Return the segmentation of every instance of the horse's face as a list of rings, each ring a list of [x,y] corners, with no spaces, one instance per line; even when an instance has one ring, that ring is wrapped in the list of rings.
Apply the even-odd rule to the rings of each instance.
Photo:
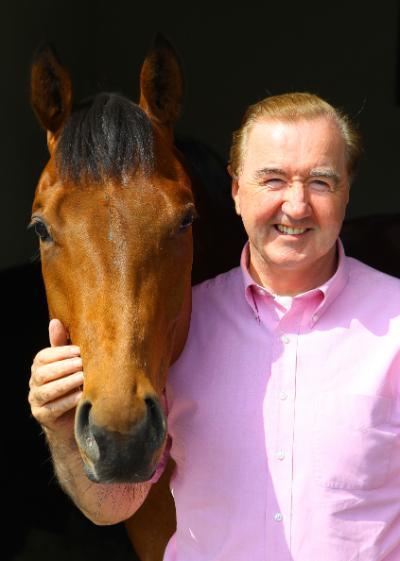
[[[72,342],[80,346],[85,376],[82,398],[76,412],[75,435],[89,478],[103,482],[144,481],[153,474],[165,442],[166,422],[161,403],[169,363],[180,352],[188,325],[190,306],[190,278],[192,258],[191,224],[194,216],[194,205],[189,179],[173,147],[168,123],[152,110],[148,87],[146,98],[141,100],[151,134],[152,160],[147,167],[139,159],[130,171],[123,169],[119,176],[113,163],[112,171],[95,180],[90,169],[83,169],[77,178],[63,172],[60,158],[69,159],[59,148],[71,117],[67,109],[60,131],[49,130],[50,159],[40,178],[33,205],[32,220],[39,235],[43,274],[51,317],[58,317],[67,328]],[[161,59],[172,55],[166,46],[162,45]],[[96,140],[91,132],[90,139],[96,152]],[[145,87],[142,70],[142,97]],[[52,59],[52,72],[57,63]],[[99,169],[104,171],[100,160]]]

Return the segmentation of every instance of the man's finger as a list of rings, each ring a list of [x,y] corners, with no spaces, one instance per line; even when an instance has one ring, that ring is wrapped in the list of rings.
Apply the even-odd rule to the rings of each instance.
[[[80,390],[84,379],[82,372],[75,372],[75,373],[60,379],[54,379],[43,385],[37,385],[31,388],[28,399],[32,406],[42,406],[65,396],[74,391]]]
[[[40,350],[34,358],[32,367],[32,371],[37,368],[45,364],[50,364],[54,362],[79,356],[80,354],[80,348],[75,345],[69,345],[65,346],[55,347],[50,347]]]
[[[56,319],[52,319],[49,324],[49,335],[51,347],[68,345],[68,335],[66,330],[64,326],[60,320]]]

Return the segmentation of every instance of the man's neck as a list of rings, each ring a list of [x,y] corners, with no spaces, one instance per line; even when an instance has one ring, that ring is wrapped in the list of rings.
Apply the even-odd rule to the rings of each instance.
[[[262,262],[260,265],[256,258],[250,254],[249,271],[252,278],[260,285],[267,289],[271,294],[283,296],[295,296],[321,286],[333,276],[337,268],[338,258],[336,245],[329,253],[310,266],[302,268],[282,268],[269,263]]]

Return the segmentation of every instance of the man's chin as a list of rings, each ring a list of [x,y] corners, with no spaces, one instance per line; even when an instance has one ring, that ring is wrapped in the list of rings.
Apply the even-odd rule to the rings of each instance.
[[[295,248],[289,243],[284,242],[284,243],[279,242],[279,243],[268,244],[268,246],[263,248],[262,256],[264,264],[269,267],[291,270],[299,268],[301,269],[308,265],[310,265],[318,259],[311,244],[309,243],[304,247],[299,247],[299,245]]]

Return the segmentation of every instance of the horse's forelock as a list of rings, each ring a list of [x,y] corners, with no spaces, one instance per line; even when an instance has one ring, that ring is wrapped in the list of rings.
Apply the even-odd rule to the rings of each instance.
[[[77,184],[84,178],[100,183],[110,179],[123,183],[140,168],[142,173],[151,174],[154,169],[154,145],[153,130],[150,121],[142,109],[123,96],[112,93],[102,93],[82,102],[76,106],[61,132],[56,151],[56,160],[59,171],[63,178],[71,180]]]

